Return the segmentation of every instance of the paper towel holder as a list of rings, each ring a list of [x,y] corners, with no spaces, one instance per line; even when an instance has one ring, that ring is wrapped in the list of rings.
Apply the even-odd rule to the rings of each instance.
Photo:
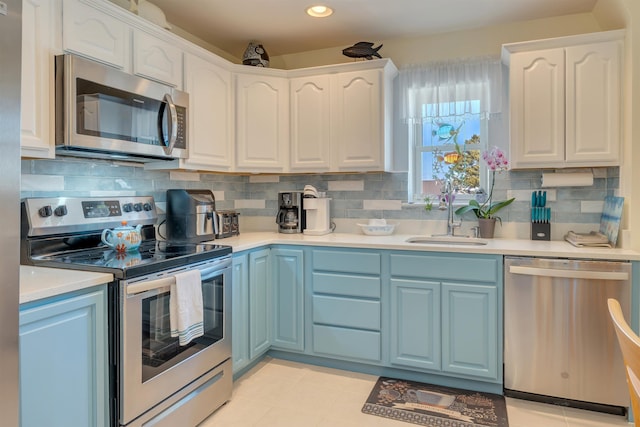
[[[592,186],[594,177],[592,170],[587,172],[568,172],[560,173],[552,172],[542,172],[541,183],[541,188],[556,187],[569,187]]]

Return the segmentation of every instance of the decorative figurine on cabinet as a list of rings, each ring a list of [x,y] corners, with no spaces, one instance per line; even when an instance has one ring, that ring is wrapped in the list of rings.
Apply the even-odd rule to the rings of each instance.
[[[373,47],[373,43],[369,42],[359,42],[351,46],[342,50],[344,55],[353,58],[365,58],[369,60],[373,59],[374,56],[378,58],[382,58],[378,51],[383,45],[381,44],[375,48]]]
[[[242,63],[246,65],[262,67],[269,67],[269,56],[263,46],[263,45],[256,42],[250,42],[245,51],[243,57]]]

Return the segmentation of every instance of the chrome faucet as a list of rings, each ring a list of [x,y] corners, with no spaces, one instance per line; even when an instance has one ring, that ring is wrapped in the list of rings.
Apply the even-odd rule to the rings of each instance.
[[[447,213],[447,236],[455,236],[455,228],[460,228],[462,224],[462,219],[458,222],[454,221],[453,201],[454,197],[453,192],[453,187],[450,181],[447,181],[445,188],[446,195]]]

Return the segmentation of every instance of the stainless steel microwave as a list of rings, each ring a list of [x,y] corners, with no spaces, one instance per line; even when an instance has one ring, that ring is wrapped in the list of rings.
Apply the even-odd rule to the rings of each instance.
[[[67,54],[55,57],[55,124],[56,154],[96,158],[120,159],[138,161],[170,160],[188,157],[187,146],[188,94],[170,86],[126,73],[74,55]]]

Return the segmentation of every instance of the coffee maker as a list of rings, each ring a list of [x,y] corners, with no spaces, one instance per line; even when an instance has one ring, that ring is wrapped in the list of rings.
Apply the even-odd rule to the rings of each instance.
[[[215,198],[213,194],[210,190],[193,190],[177,189],[166,191],[166,237],[168,241],[183,243],[197,243],[207,241],[214,240],[217,233],[217,225],[215,209]]]
[[[305,216],[305,212],[303,209],[303,191],[284,191],[278,193],[278,203],[279,209],[276,218],[276,222],[278,225],[278,232],[283,233],[291,234],[298,233],[302,233],[306,225]]]
[[[303,231],[304,234],[313,235],[324,235],[331,232],[330,209],[330,198],[305,198],[304,207],[306,218],[306,225]]]

